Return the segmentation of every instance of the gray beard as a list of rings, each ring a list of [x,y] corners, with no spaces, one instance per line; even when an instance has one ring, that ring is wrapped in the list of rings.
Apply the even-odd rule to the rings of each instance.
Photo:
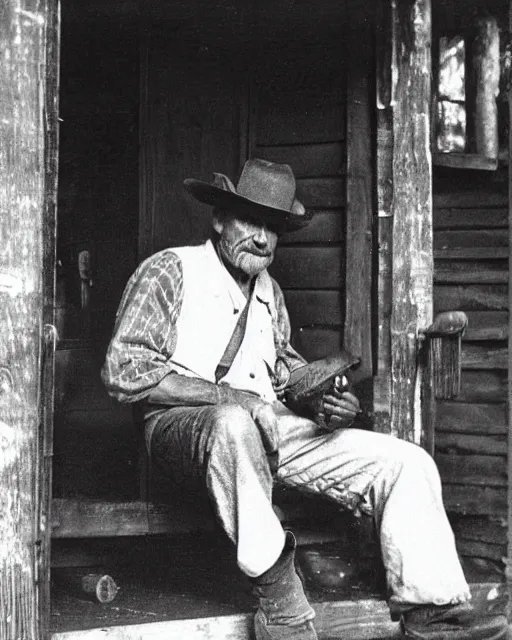
[[[218,249],[222,261],[227,262],[233,267],[241,271],[249,277],[251,278],[256,276],[268,267],[272,263],[273,256],[269,256],[261,257],[242,250],[233,255],[230,247],[225,245],[221,238]]]
[[[269,266],[271,262],[271,257],[260,257],[246,252],[242,252],[236,261],[236,267],[251,277],[255,277]]]

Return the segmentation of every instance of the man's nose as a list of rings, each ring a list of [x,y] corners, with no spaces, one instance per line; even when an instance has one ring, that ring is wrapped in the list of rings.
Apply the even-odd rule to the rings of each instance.
[[[255,234],[253,237],[255,243],[261,246],[265,246],[269,241],[268,230],[265,225],[259,225]]]

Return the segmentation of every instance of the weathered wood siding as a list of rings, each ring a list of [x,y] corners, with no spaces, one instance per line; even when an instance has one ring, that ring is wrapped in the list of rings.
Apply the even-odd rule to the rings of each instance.
[[[298,197],[306,207],[315,211],[314,221],[305,229],[282,237],[271,272],[283,288],[291,318],[296,346],[307,357],[321,356],[340,348],[342,337],[343,315],[343,266],[345,255],[346,157],[346,75],[343,40],[339,39],[337,44],[324,43],[306,48],[292,47],[279,56],[268,53],[267,64],[253,76],[256,108],[251,155],[291,165],[297,178]]]
[[[53,355],[52,310],[47,301],[52,300],[55,262],[55,216],[57,147],[59,16],[59,3],[46,1],[35,3],[7,1],[2,3],[0,27],[0,120],[1,124],[0,147],[0,485],[0,638],[10,639],[39,640],[47,637],[49,617],[49,506],[52,420],[51,411]],[[48,401],[43,408],[42,397]]]
[[[463,555],[488,558],[499,562],[506,554],[507,484],[507,435],[508,299],[508,203],[506,170],[486,172],[437,170],[434,179],[434,236],[435,270],[434,304],[435,312],[453,309],[465,310],[469,319],[469,326],[463,340],[462,357],[462,388],[460,396],[454,401],[440,403],[437,410],[435,455],[442,477],[447,508],[453,514],[459,549]]]
[[[221,172],[236,180],[238,169],[240,137],[239,129],[240,95],[240,70],[237,65],[237,54],[219,44],[206,42],[205,25],[197,25],[197,31],[186,25],[179,29],[174,29],[170,38],[168,26],[154,27],[142,43],[140,141],[141,139],[140,176],[141,191],[139,235],[139,260],[163,248],[202,243],[211,233],[211,208],[197,202],[183,189],[183,179],[191,177],[212,181],[214,172]]]

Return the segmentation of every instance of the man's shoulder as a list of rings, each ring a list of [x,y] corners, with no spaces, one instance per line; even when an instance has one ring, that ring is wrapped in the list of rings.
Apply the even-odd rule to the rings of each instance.
[[[153,274],[156,275],[161,272],[175,271],[176,269],[181,270],[182,261],[190,256],[204,252],[204,245],[196,246],[183,246],[166,248],[158,252],[151,255],[142,262],[139,267],[139,271],[147,275]]]
[[[148,257],[141,262],[137,270],[137,274],[140,276],[149,277],[156,277],[160,274],[172,272],[178,269],[179,271],[181,261],[180,257],[174,248],[166,248]]]

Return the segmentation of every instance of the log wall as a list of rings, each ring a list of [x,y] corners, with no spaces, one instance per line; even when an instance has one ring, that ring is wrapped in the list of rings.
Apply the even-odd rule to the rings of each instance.
[[[255,112],[250,132],[251,156],[291,164],[297,179],[297,196],[307,208],[315,211],[314,221],[305,229],[282,237],[271,272],[283,289],[291,318],[293,335],[296,346],[307,358],[319,357],[338,349],[341,344],[344,313],[343,267],[345,259],[346,167],[346,75],[343,41],[305,47],[289,47],[284,56],[270,55],[254,74]]]
[[[445,502],[453,520],[459,549],[463,555],[491,560],[501,566],[501,559],[506,556],[507,530],[507,433],[508,301],[508,203],[506,170],[487,172],[444,170],[438,169],[434,175],[434,245],[435,267],[434,304],[435,312],[453,309],[465,310],[470,323],[463,339],[462,356],[462,392],[455,400],[440,403],[437,410],[435,456],[443,481]]]

